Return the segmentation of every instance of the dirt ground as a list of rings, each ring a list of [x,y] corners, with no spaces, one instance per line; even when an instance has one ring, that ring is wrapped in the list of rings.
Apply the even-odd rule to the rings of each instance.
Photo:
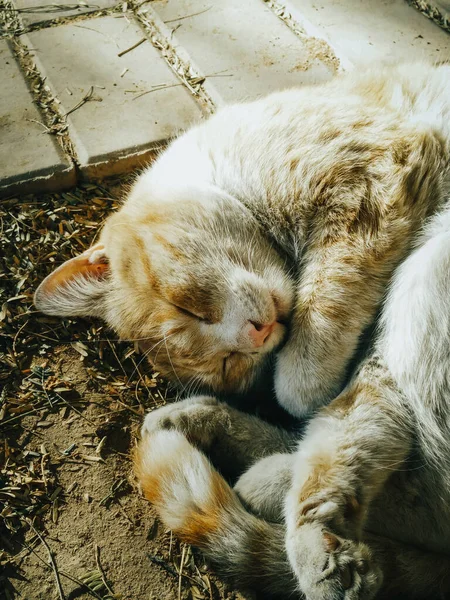
[[[207,567],[198,553],[180,543],[158,522],[151,506],[140,496],[131,469],[130,454],[144,413],[170,400],[163,382],[134,350],[133,344],[120,342],[99,323],[44,317],[32,308],[32,294],[38,282],[58,264],[82,250],[94,239],[106,214],[117,206],[123,193],[123,181],[107,185],[82,187],[63,195],[52,194],[0,201],[0,522],[0,599],[67,600],[95,598],[102,600],[199,600],[244,599],[243,595],[228,588]]]

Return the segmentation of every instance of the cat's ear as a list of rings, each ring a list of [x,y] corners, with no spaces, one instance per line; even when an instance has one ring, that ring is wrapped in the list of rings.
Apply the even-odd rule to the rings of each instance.
[[[62,316],[103,316],[105,304],[105,295],[110,287],[108,258],[103,244],[96,244],[80,255],[65,262],[52,273],[44,279],[35,293],[34,302],[37,309],[49,315]]]

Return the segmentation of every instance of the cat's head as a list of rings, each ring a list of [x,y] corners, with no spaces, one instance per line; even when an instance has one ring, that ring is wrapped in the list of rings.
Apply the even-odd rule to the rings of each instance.
[[[35,306],[47,314],[63,316],[97,316],[105,320],[124,340],[137,340],[156,370],[173,382],[186,387],[192,383],[219,392],[242,392],[251,384],[266,358],[282,341],[292,302],[292,285],[284,262],[262,234],[256,220],[239,202],[215,188],[205,190],[191,189],[154,195],[148,192],[132,195],[121,210],[107,219],[98,243],[81,255],[64,263],[44,280],[35,294]]]

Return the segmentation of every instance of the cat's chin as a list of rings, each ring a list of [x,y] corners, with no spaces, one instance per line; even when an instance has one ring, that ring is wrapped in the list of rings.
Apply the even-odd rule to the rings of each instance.
[[[286,326],[277,322],[277,326],[267,340],[263,347],[248,353],[252,355],[258,355],[254,365],[242,376],[237,379],[232,378],[218,386],[214,386],[214,389],[209,389],[209,393],[224,394],[230,394],[245,395],[252,389],[259,379],[269,364],[272,364],[277,351],[282,345],[285,338],[286,330]]]

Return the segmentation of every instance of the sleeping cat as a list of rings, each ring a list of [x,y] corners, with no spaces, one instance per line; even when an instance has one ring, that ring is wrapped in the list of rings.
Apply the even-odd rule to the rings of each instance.
[[[182,387],[197,386],[213,392],[245,391],[258,376],[267,358],[276,350],[275,389],[278,401],[294,416],[308,415],[324,406],[312,421],[295,454],[278,454],[294,448],[287,434],[205,397],[162,409],[147,417],[136,463],[145,495],[155,503],[164,521],[186,540],[197,545],[246,583],[251,583],[284,594],[300,589],[309,599],[373,598],[384,581],[423,598],[442,589],[450,595],[447,558],[397,544],[394,539],[442,554],[450,550],[450,482],[444,472],[450,458],[445,446],[449,387],[448,347],[449,321],[446,299],[449,289],[450,213],[445,209],[449,191],[450,67],[414,64],[343,76],[325,85],[285,91],[251,103],[228,107],[178,138],[136,182],[121,210],[107,221],[98,244],[49,275],[36,292],[36,307],[50,314],[102,316],[123,338],[138,340],[157,369]],[[327,406],[341,388],[362,331],[372,321],[394,272],[416,244],[417,248],[397,271],[382,317],[383,329],[373,353],[343,392]],[[274,525],[247,512],[227,484],[192,444],[220,455],[219,448],[248,466],[265,455],[238,482],[237,489],[247,506],[268,519],[279,520],[283,510],[286,526]],[[371,550],[365,541],[368,529],[384,537],[369,539]],[[421,468],[407,466],[415,456]],[[426,221],[431,223],[424,234],[418,234]]]

